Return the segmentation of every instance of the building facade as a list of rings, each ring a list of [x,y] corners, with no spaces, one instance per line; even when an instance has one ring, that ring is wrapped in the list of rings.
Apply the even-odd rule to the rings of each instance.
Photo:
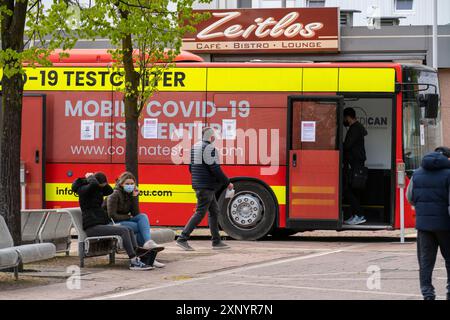
[[[201,54],[206,61],[226,62],[259,60],[274,61],[298,61],[329,62],[334,61],[357,62],[367,61],[378,62],[409,62],[433,66],[433,47],[432,26],[433,22],[432,1],[428,0],[230,0],[214,0],[208,4],[196,4],[195,9],[235,9],[252,8],[257,9],[270,8],[340,7],[340,47],[338,52],[316,54],[312,53],[268,53],[260,52],[251,54],[235,52],[231,54],[223,53]],[[450,0],[438,0],[438,39],[438,60],[437,64],[439,73],[443,126],[443,137],[445,145],[450,145]]]

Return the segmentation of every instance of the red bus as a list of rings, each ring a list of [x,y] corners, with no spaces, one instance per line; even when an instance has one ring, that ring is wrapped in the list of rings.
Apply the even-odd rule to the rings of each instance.
[[[408,175],[419,166],[422,155],[440,145],[442,140],[440,111],[430,107],[427,101],[436,99],[439,89],[437,71],[424,66],[393,63],[207,63],[195,55],[183,52],[177,59],[176,67],[165,71],[157,91],[147,103],[140,121],[139,154],[139,180],[141,211],[148,214],[153,226],[183,227],[195,208],[195,195],[190,184],[187,149],[197,138],[202,126],[208,125],[216,128],[219,135],[217,145],[225,173],[232,178],[236,192],[232,199],[225,199],[223,190],[217,193],[222,211],[220,227],[233,238],[251,240],[258,239],[268,234],[277,235],[317,229],[340,230],[375,230],[399,228],[399,190],[396,183],[396,166],[404,162]],[[123,94],[116,90],[123,84],[111,66],[111,59],[105,50],[73,50],[69,58],[60,61],[57,55],[51,56],[55,66],[26,69],[26,77],[23,118],[22,157],[25,173],[25,208],[56,208],[77,206],[77,198],[70,189],[72,181],[88,172],[104,171],[112,182],[124,170],[125,128],[123,113]],[[342,223],[348,206],[342,199],[342,142],[346,133],[342,123],[343,106],[355,108],[359,120],[369,132],[365,140],[369,173],[367,185],[361,196],[366,223],[354,226]],[[406,204],[405,213],[405,227],[414,227],[414,210]],[[206,218],[201,225],[207,226]]]

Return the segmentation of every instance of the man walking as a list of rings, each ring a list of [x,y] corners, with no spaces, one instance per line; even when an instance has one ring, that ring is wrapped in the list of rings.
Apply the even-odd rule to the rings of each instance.
[[[197,203],[196,210],[184,228],[180,236],[176,242],[178,246],[185,250],[191,251],[194,250],[188,243],[189,236],[204,217],[207,211],[209,211],[209,226],[212,237],[212,249],[226,249],[230,247],[221,241],[219,232],[218,219],[220,212],[215,193],[224,186],[227,186],[229,190],[233,189],[233,185],[221,169],[218,158],[218,153],[216,149],[213,145],[215,138],[215,133],[213,129],[209,127],[205,127],[202,131],[202,140],[194,145],[191,150],[191,162],[189,168],[192,178],[192,186],[195,191],[197,199]]]
[[[450,300],[450,209],[449,205],[450,197],[449,193],[450,187],[450,149],[446,147],[439,147],[435,151],[424,156],[421,166],[413,175],[407,190],[407,198],[411,205],[415,206],[416,216],[417,242],[417,251],[420,273],[420,285],[422,294],[425,300],[435,300],[435,290],[432,284],[432,275],[439,246],[441,253],[445,260],[445,264],[447,272],[447,300]]]
[[[367,134],[367,132],[363,125],[356,120],[356,113],[354,109],[349,107],[345,109],[343,113],[344,119],[344,126],[349,127],[343,144],[344,154],[343,168],[344,184],[344,196],[350,204],[351,217],[344,222],[344,223],[353,225],[365,223],[366,219],[362,214],[362,210],[360,204],[360,190],[353,188],[352,181],[353,172],[358,169],[363,168],[366,160],[366,156],[364,138]]]

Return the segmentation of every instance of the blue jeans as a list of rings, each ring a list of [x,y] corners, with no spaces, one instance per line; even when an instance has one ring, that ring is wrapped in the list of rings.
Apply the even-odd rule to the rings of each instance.
[[[129,228],[133,231],[136,236],[137,240],[139,246],[143,246],[145,242],[149,241],[151,239],[150,230],[150,226],[148,218],[146,214],[142,214],[142,213],[127,220],[119,222],[119,224],[125,226]]]

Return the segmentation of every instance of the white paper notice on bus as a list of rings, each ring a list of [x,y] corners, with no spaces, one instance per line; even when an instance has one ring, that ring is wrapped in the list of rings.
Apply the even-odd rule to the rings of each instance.
[[[421,146],[424,146],[425,144],[425,128],[423,124],[421,124],[420,127],[420,142]]]
[[[154,118],[145,118],[144,120],[144,124],[143,135],[144,139],[157,139],[158,137],[158,119]]]
[[[315,142],[316,140],[316,122],[314,121],[302,121],[301,124],[301,142]]]
[[[80,139],[83,140],[87,141],[91,140],[91,141],[95,139],[95,121],[93,120],[81,120],[81,127],[80,134],[81,132]]]
[[[223,119],[222,122],[222,139],[228,140],[232,140],[236,139],[236,119]]]

